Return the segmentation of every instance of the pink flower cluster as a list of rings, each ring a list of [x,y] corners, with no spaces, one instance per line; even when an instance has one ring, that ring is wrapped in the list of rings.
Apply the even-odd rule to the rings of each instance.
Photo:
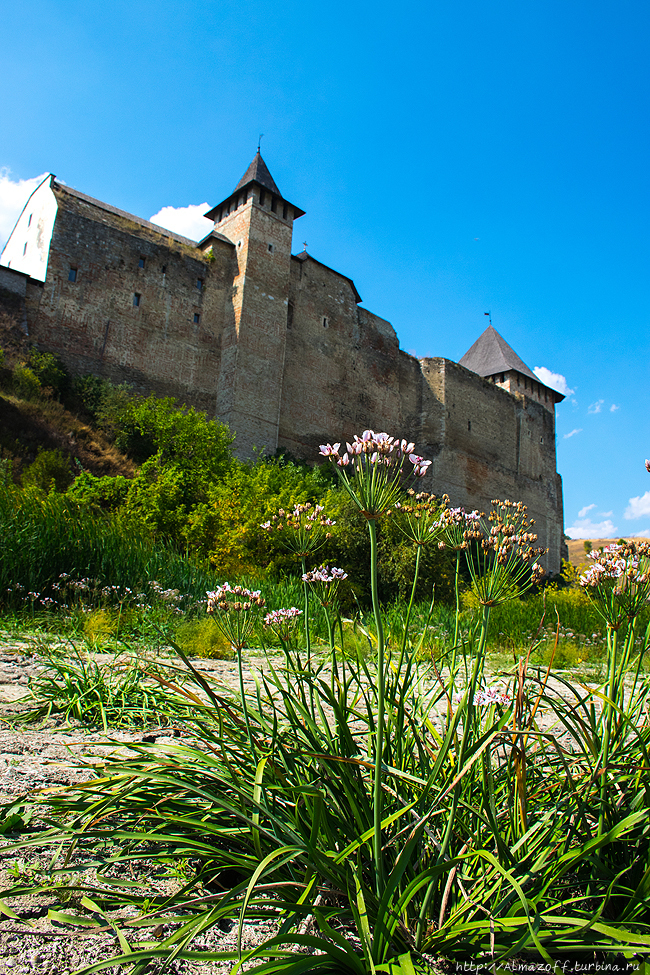
[[[649,581],[650,573],[648,566],[648,559],[650,559],[650,543],[644,542],[628,542],[624,544],[613,544],[606,547],[601,551],[591,551],[588,556],[594,563],[580,578],[580,585],[585,588],[591,587],[596,589],[602,582],[620,580],[624,583],[630,583],[636,585],[644,585]]]
[[[467,549],[472,541],[476,541],[482,538],[481,525],[481,515],[477,509],[467,513],[463,507],[447,508],[443,510],[433,529],[442,533],[442,539],[438,543],[438,547],[442,550],[449,547],[453,550]],[[448,496],[444,495],[443,500],[448,502]]]
[[[340,451],[341,443],[320,445],[320,455],[333,459],[341,468],[355,463],[355,459],[364,457],[372,465],[382,464],[389,466],[402,461],[406,456],[413,466],[413,475],[423,477],[432,463],[414,453],[415,444],[404,440],[398,440],[384,432],[376,433],[371,430],[365,430],[361,437],[355,435],[352,443],[346,442],[346,450],[341,456]]]
[[[236,612],[245,612],[254,608],[261,608],[265,605],[265,601],[261,595],[261,591],[252,591],[238,585],[232,587],[227,582],[213,591],[207,591],[207,612],[212,614],[216,611],[227,612],[232,610]]]
[[[272,519],[260,524],[261,529],[268,531],[275,529],[281,532],[285,527],[290,529],[310,531],[317,526],[326,527],[335,525],[336,522],[322,515],[324,507],[317,504],[313,506],[310,502],[303,504],[295,504],[293,511],[288,512],[281,508],[276,515],[272,515]]]
[[[301,616],[303,611],[295,607],[283,608],[271,611],[265,615],[263,622],[265,626],[276,626],[280,627],[289,623]]]
[[[330,584],[336,581],[341,581],[347,578],[348,574],[344,570],[340,568],[321,565],[318,569],[312,570],[302,575],[302,580],[309,583],[322,582],[320,583]]]
[[[478,706],[487,706],[495,704],[505,705],[509,703],[510,699],[506,693],[495,686],[477,690],[474,699],[474,704]]]

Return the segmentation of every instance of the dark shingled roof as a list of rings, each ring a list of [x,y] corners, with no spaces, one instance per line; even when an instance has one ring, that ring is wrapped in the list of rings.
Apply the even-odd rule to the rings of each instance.
[[[266,188],[280,197],[282,196],[269,171],[258,149],[256,155],[243,176],[238,183],[233,192],[236,192],[254,181]]]
[[[303,215],[304,211],[292,204],[283,197],[272,177],[258,149],[256,155],[230,196],[224,201],[209,210],[204,216],[216,222],[220,208],[232,197],[236,199],[239,191],[254,182],[268,190],[293,208],[293,220]]]
[[[514,370],[538,382],[537,378],[496,330],[490,325],[482,334],[460,360],[459,364],[483,377],[489,376]]]

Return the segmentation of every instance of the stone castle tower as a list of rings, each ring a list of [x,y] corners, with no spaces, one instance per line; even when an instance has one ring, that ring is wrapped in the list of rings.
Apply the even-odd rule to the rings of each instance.
[[[272,454],[278,446],[289,298],[289,282],[293,221],[304,213],[283,198],[258,150],[256,156],[230,197],[207,213],[206,217],[215,221],[215,229],[235,244],[236,271],[233,282],[232,317],[223,336],[221,374],[217,397],[216,414],[238,433],[238,449],[248,456],[255,447]],[[199,245],[204,250],[211,246],[211,235]]]
[[[258,151],[236,188],[207,214],[215,228],[198,243],[76,191],[49,175],[32,194],[0,258],[0,307],[10,308],[36,346],[59,356],[74,373],[92,373],[132,385],[136,390],[172,396],[230,424],[239,457],[284,451],[301,458],[316,460],[319,443],[348,439],[365,428],[384,429],[416,441],[418,452],[434,460],[428,489],[448,493],[455,504],[486,509],[494,497],[524,500],[536,521],[541,543],[549,549],[547,568],[558,571],[563,540],[562,486],[556,470],[554,409],[564,396],[542,384],[491,325],[458,364],[443,358],[418,359],[402,351],[392,324],[360,306],[361,298],[351,278],[319,262],[305,251],[291,254],[293,222],[304,213],[282,195]]]

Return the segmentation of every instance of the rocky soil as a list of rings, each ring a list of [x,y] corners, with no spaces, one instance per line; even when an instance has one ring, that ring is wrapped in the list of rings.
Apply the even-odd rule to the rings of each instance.
[[[180,733],[177,729],[151,728],[141,731],[116,731],[107,736],[51,718],[37,726],[16,724],[15,718],[27,705],[19,700],[28,693],[28,680],[39,672],[40,663],[31,643],[14,641],[0,644],[0,804],[28,798],[35,791],[40,792],[87,780],[91,766],[100,764],[108,754],[128,754],[130,744],[146,739],[164,743]],[[5,908],[0,921],[0,975],[67,975],[119,953],[119,943],[114,931],[106,925],[93,929],[60,924],[48,919],[48,910],[67,910],[74,915],[75,907],[62,908],[58,897],[45,895],[3,899],[1,891],[20,881],[33,882],[47,878],[52,860],[51,850],[12,850],[16,837],[12,836],[0,845],[0,899]],[[222,929],[216,927],[191,945],[194,950],[236,951],[238,930],[236,925],[224,924]],[[232,962],[176,961],[166,971],[174,975],[215,975],[231,971]],[[202,671],[214,675],[227,687],[236,688],[237,675],[234,663],[214,660],[196,661]],[[242,944],[249,949],[272,935],[271,922],[243,926]],[[259,658],[250,662],[262,671],[267,662]],[[111,966],[107,971],[114,973],[126,972],[126,968]],[[164,929],[154,932],[160,939],[167,933]],[[154,961],[150,967],[153,974],[160,969]],[[249,674],[248,683],[252,689],[253,681]],[[6,916],[12,910],[18,917]]]
[[[147,740],[165,744],[181,734],[179,729],[164,727],[112,732],[109,736],[51,718],[37,726],[17,723],[16,716],[30,706],[25,700],[30,678],[36,676],[41,666],[34,644],[28,641],[4,640],[0,636],[0,805],[23,800],[28,804],[31,795],[86,780],[94,766],[101,765],[108,754],[129,755],[129,745]],[[119,953],[119,940],[109,925],[92,928],[61,923],[47,917],[50,909],[88,917],[88,911],[75,912],[76,903],[62,907],[60,896],[41,894],[8,899],[1,892],[19,882],[36,884],[40,879],[46,881],[52,866],[52,852],[44,849],[15,849],[16,833],[0,842],[0,975],[69,975]],[[214,928],[191,945],[194,950],[234,951],[237,945],[238,927],[228,923]],[[212,676],[229,692],[238,695],[238,676],[235,662],[202,659],[194,662],[198,669]],[[165,971],[175,975],[215,975],[232,971],[232,962],[190,961],[173,962]],[[272,922],[244,926],[241,937],[244,948],[251,948],[272,936]],[[250,658],[246,679],[247,689],[254,690],[253,670],[262,672],[270,666],[267,658]],[[171,891],[174,881],[161,881],[142,876],[143,890]],[[105,970],[117,975],[128,970],[113,965]],[[161,969],[154,960],[148,970],[154,974]],[[162,939],[169,932],[162,928],[155,935]],[[90,884],[95,879],[92,870],[86,875]]]

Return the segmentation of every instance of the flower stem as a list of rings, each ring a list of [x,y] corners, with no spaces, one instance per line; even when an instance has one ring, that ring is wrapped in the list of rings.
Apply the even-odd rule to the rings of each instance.
[[[453,647],[454,657],[458,642],[460,607],[459,580],[460,550],[456,550],[455,582],[455,601],[456,605],[455,620],[454,643]]]
[[[378,596],[378,559],[376,521],[368,518],[368,527],[370,536],[371,588],[373,610],[377,635],[377,718],[373,791],[374,821],[373,854],[374,853],[377,898],[381,898],[383,891],[383,870],[381,828],[383,799],[382,786],[382,761],[384,746],[384,695],[385,691],[384,634]]]
[[[608,625],[609,674],[608,691],[608,699],[604,707],[604,727],[602,749],[602,762],[600,778],[600,808],[598,830],[598,836],[603,834],[605,827],[605,804],[608,788],[608,770],[611,730],[614,708],[613,700],[616,688],[617,642],[618,630]]]
[[[241,647],[236,647],[238,663],[239,684],[242,710],[250,747],[253,758],[257,765],[257,756],[250,725],[244,689],[242,651]]]
[[[331,677],[331,689],[332,697],[334,697],[335,684],[338,677],[338,670],[336,652],[334,638],[334,631],[327,607],[323,604],[323,610],[326,622],[328,633],[328,640],[330,655]]]
[[[482,675],[488,635],[490,607],[484,604],[482,614],[480,635],[471,679],[462,703],[465,709],[463,717],[463,732],[456,765],[457,772],[461,772],[464,764],[470,733],[474,726],[474,715],[475,711],[474,700],[477,687]],[[454,791],[451,808],[448,819],[438,858],[438,863],[442,862],[447,855],[455,822],[455,816],[463,783],[462,778],[457,784]]]
[[[410,599],[404,624],[404,632],[398,669],[398,674],[401,670],[401,667],[407,643],[410,621],[419,574],[422,546],[418,544],[417,547],[415,567]]]
[[[311,644],[309,614],[309,587],[304,578],[306,571],[306,560],[304,555],[301,558],[303,581],[304,609],[305,637],[305,648],[307,659],[307,670],[309,677],[309,690],[312,718],[315,718],[315,706],[313,685],[311,679],[312,670],[311,661]],[[298,654],[298,664],[300,668],[300,659]]]
[[[451,717],[451,702],[453,695],[455,684],[456,661],[458,646],[460,607],[459,578],[459,569],[461,552],[457,548],[456,553],[455,580],[455,597],[456,603],[455,620],[454,639],[452,649],[452,656],[449,670],[450,682],[450,692],[448,704],[448,716]]]
[[[309,588],[307,582],[303,579],[304,615],[305,639],[305,648],[307,656],[307,662],[308,670],[311,670],[311,648],[310,637],[309,614]],[[301,558],[302,572],[303,577],[306,573],[306,560],[303,555]],[[298,667],[301,666],[300,656],[298,651],[297,656]]]

